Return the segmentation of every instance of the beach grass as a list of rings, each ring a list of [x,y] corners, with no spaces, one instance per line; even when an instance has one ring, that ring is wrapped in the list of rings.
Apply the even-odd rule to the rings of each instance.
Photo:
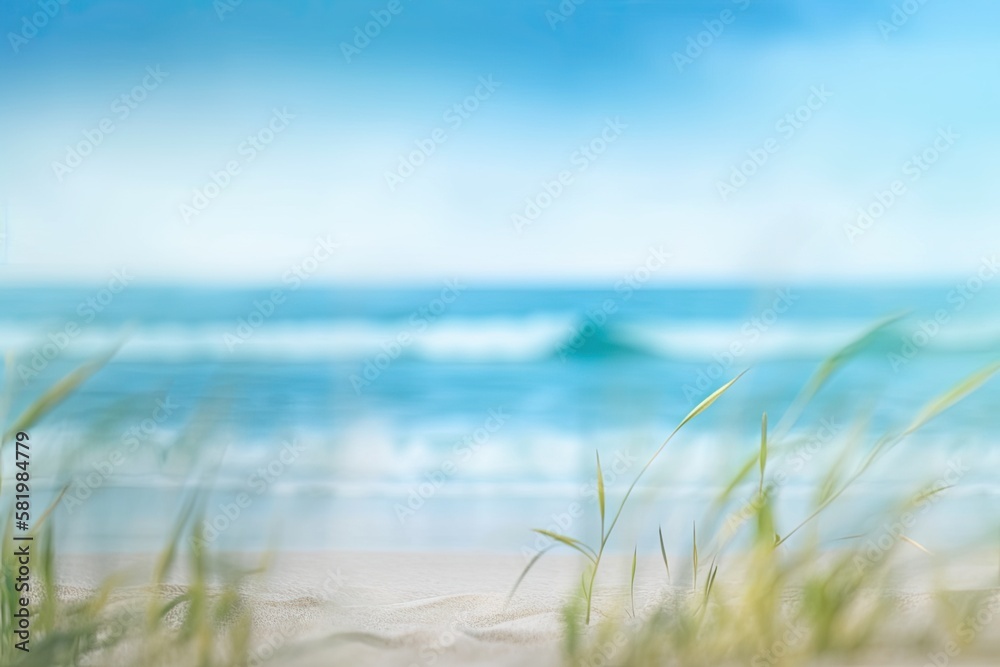
[[[32,518],[30,530],[18,534],[25,540],[14,542],[13,504],[3,507],[3,546],[0,556],[0,664],[27,667],[54,667],[64,665],[196,665],[200,667],[223,667],[245,665],[250,645],[249,613],[239,585],[251,572],[243,571],[199,548],[183,549],[184,545],[199,544],[204,488],[190,492],[157,559],[154,574],[143,590],[144,605],[117,603],[113,594],[124,582],[112,574],[83,600],[65,600],[58,594],[54,537],[56,528],[51,514],[63,497],[69,484],[62,486],[43,512]],[[10,447],[17,433],[28,431],[75,391],[113,356],[114,351],[80,367],[53,385],[10,422],[3,435],[2,447]],[[21,565],[11,544],[30,544],[30,578],[19,575]],[[30,638],[27,644],[14,631],[23,628],[19,600],[30,599]],[[187,584],[179,591],[167,581],[183,557]]]
[[[903,533],[875,560],[858,545],[864,535],[854,535],[832,549],[812,535],[794,541],[885,455],[982,385],[1000,369],[995,363],[957,382],[952,388],[929,400],[904,427],[877,436],[850,469],[858,441],[848,443],[818,484],[814,504],[806,517],[784,531],[776,524],[777,485],[768,485],[768,455],[775,434],[769,433],[767,414],[762,414],[759,450],[723,488],[713,506],[717,511],[733,506],[735,492],[756,467],[759,475],[754,498],[731,512],[717,533],[700,541],[696,523],[691,525],[691,590],[673,587],[662,527],[656,528],[667,586],[661,600],[636,615],[634,608],[635,557],[630,575],[629,606],[623,615],[611,615],[588,633],[582,629],[591,624],[595,580],[612,531],[638,481],[682,427],[721,397],[741,376],[724,384],[689,413],[655,452],[625,492],[609,528],[605,531],[605,493],[598,453],[597,477],[600,541],[596,549],[570,536],[537,530],[584,555],[586,564],[580,598],[565,609],[567,665],[747,665],[754,667],[785,665],[848,664],[869,660],[866,664],[947,664],[980,658],[991,664],[1000,654],[1000,646],[979,641],[986,633],[972,620],[1000,610],[1000,588],[930,592],[932,614],[902,621],[900,611],[914,599],[897,591],[898,577],[893,568],[895,552],[908,547],[929,555],[930,550]],[[887,319],[824,361],[779,422],[780,434],[787,435],[826,382],[896,318]],[[941,486],[921,489],[902,501],[898,514],[916,509],[947,489]],[[514,585],[513,594],[547,549],[530,561]],[[702,570],[699,543],[707,546],[709,566]],[[735,572],[724,585],[719,580],[720,569]],[[732,547],[740,535],[748,546]]]

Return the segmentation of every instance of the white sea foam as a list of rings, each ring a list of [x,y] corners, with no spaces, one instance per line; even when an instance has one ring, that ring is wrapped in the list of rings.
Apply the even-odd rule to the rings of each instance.
[[[90,326],[68,339],[62,334],[11,324],[0,325],[0,339],[5,350],[13,350],[27,360],[35,356],[85,358],[95,356],[123,341],[120,359],[173,361],[213,359],[236,359],[288,361],[327,360],[366,360],[393,350],[397,356],[433,362],[530,362],[558,356],[560,352],[585,350],[592,355],[612,355],[624,352],[666,359],[709,360],[736,347],[746,359],[822,358],[857,337],[870,326],[870,322],[833,321],[779,322],[763,330],[753,324],[712,320],[613,322],[598,330],[566,317],[539,316],[518,318],[450,318],[420,328],[407,321],[385,322],[350,320],[319,322],[268,321],[242,338],[235,324],[155,325],[118,329]],[[1000,320],[952,322],[921,344],[929,354],[992,350],[1000,344]],[[920,334],[917,322],[901,324],[885,337],[888,346]]]

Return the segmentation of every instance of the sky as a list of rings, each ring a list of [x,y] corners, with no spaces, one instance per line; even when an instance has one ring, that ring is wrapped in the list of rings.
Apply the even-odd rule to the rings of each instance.
[[[457,278],[485,284],[601,284],[632,273],[655,252],[671,258],[655,278],[666,283],[813,282],[922,282],[971,275],[997,248],[998,202],[992,180],[1000,141],[996,115],[1000,53],[994,31],[1000,8],[994,2],[741,0],[690,2],[571,0],[166,1],[10,0],[0,8],[0,281],[99,282],[125,266],[143,282],[269,284],[324,248],[335,248],[309,275],[317,281],[389,284],[437,283]]]

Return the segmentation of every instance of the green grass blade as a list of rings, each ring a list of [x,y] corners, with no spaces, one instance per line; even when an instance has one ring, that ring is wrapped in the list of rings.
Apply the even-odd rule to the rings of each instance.
[[[635,487],[643,475],[682,427],[710,406],[727,391],[731,388],[733,384],[748,371],[744,370],[731,380],[708,396],[691,411],[687,415],[676,427],[645,464],[628,488],[602,541],[606,541],[617,523],[627,501]]]
[[[905,311],[884,318],[823,361],[783,415],[774,431],[774,437],[780,440],[795,424],[807,405],[835,373],[853,358],[875,342],[884,331],[907,315]]]
[[[760,472],[760,477],[759,492],[762,497],[763,493],[764,480],[767,458],[767,415],[765,411],[762,416],[760,449],[759,464]]]
[[[731,380],[708,396],[685,417],[680,423],[674,431],[678,430],[695,417],[700,414],[713,404],[720,397],[737,381],[748,371],[744,370]]]
[[[824,361],[811,379],[811,385],[822,386],[843,364],[873,343],[884,330],[903,319],[908,313],[904,312],[898,312],[879,321],[855,339],[843,347]]]
[[[779,539],[775,541],[775,549],[790,538],[802,528],[813,520],[844,493],[857,479],[861,477],[875,461],[895,444],[899,442],[899,438],[893,439],[883,437],[875,446],[866,458],[850,477],[835,490],[831,487],[829,492],[823,494],[822,501],[815,510],[794,528]]]
[[[925,406],[907,429],[900,435],[893,438],[885,437],[878,442],[863,463],[837,491],[828,494],[814,512],[791,531],[777,541],[775,546],[779,546],[805,525],[811,521],[823,511],[866,471],[879,457],[909,435],[977,389],[1000,369],[1000,363],[995,363],[970,376],[941,396],[933,400]]]
[[[966,396],[976,390],[1000,369],[1000,363],[994,363],[963,380],[947,392],[928,403],[904,432],[907,435],[917,430],[936,417],[960,401]]]
[[[665,548],[662,531],[662,526],[658,527],[659,539],[659,543],[661,551],[661,555],[665,566],[668,579],[668,584],[670,584],[670,575],[669,564]]]
[[[199,491],[194,491],[189,495],[176,519],[171,533],[164,549],[159,555],[154,571],[153,580],[157,585],[165,582],[167,575],[172,567],[181,544],[184,531],[190,519],[195,513],[198,502]]]
[[[83,383],[107,363],[117,352],[120,347],[120,343],[106,354],[75,369],[53,385],[24,411],[3,434],[3,438],[0,442],[0,448],[19,432],[27,430],[43,416],[64,400]]]
[[[544,554],[556,546],[554,545],[549,545],[541,550],[533,556],[521,573],[511,590],[505,602],[505,606],[510,602],[520,585],[528,573]]]
[[[592,549],[578,540],[550,531],[543,529],[533,529],[533,531],[540,534],[555,540],[578,551],[588,558],[592,562],[596,561],[597,555]]]
[[[756,452],[748,457],[740,467],[736,474],[731,478],[723,490],[717,496],[714,501],[714,506],[717,510],[720,506],[724,506],[733,493],[752,471],[755,465],[758,463],[759,455]]]
[[[50,514],[54,510],[70,487],[70,483],[66,483],[62,488],[55,498],[47,507],[35,522],[31,532],[33,533],[39,529],[43,525]]]
[[[716,563],[716,558],[713,557],[706,580],[704,590],[704,597],[703,604],[707,604],[715,579],[718,570],[718,566]]]

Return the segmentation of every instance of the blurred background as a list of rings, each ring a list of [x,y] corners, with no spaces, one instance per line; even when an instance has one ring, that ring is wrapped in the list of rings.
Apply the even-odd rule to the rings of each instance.
[[[789,515],[811,494],[831,442],[904,426],[927,400],[998,357],[997,201],[990,184],[1000,137],[995,121],[997,48],[992,30],[1000,8],[989,2],[624,1],[460,2],[417,0],[346,2],[17,0],[2,5],[0,179],[0,335],[9,418],[73,369],[121,345],[116,355],[31,434],[45,453],[35,471],[54,488],[69,480],[59,536],[71,550],[139,551],[158,547],[184,487],[211,484],[208,536],[229,548],[534,550],[533,526],[594,533],[594,451],[600,450],[610,487],[620,493],[675,424],[712,391],[748,367],[750,373],[680,437],[649,478],[657,520],[678,534],[756,448],[762,410],[778,421],[820,362],[892,315],[809,406],[777,465],[789,468]],[[867,498],[962,471],[952,495],[966,509],[933,526],[956,531],[997,505],[997,386],[989,384],[913,440],[862,489]]]

